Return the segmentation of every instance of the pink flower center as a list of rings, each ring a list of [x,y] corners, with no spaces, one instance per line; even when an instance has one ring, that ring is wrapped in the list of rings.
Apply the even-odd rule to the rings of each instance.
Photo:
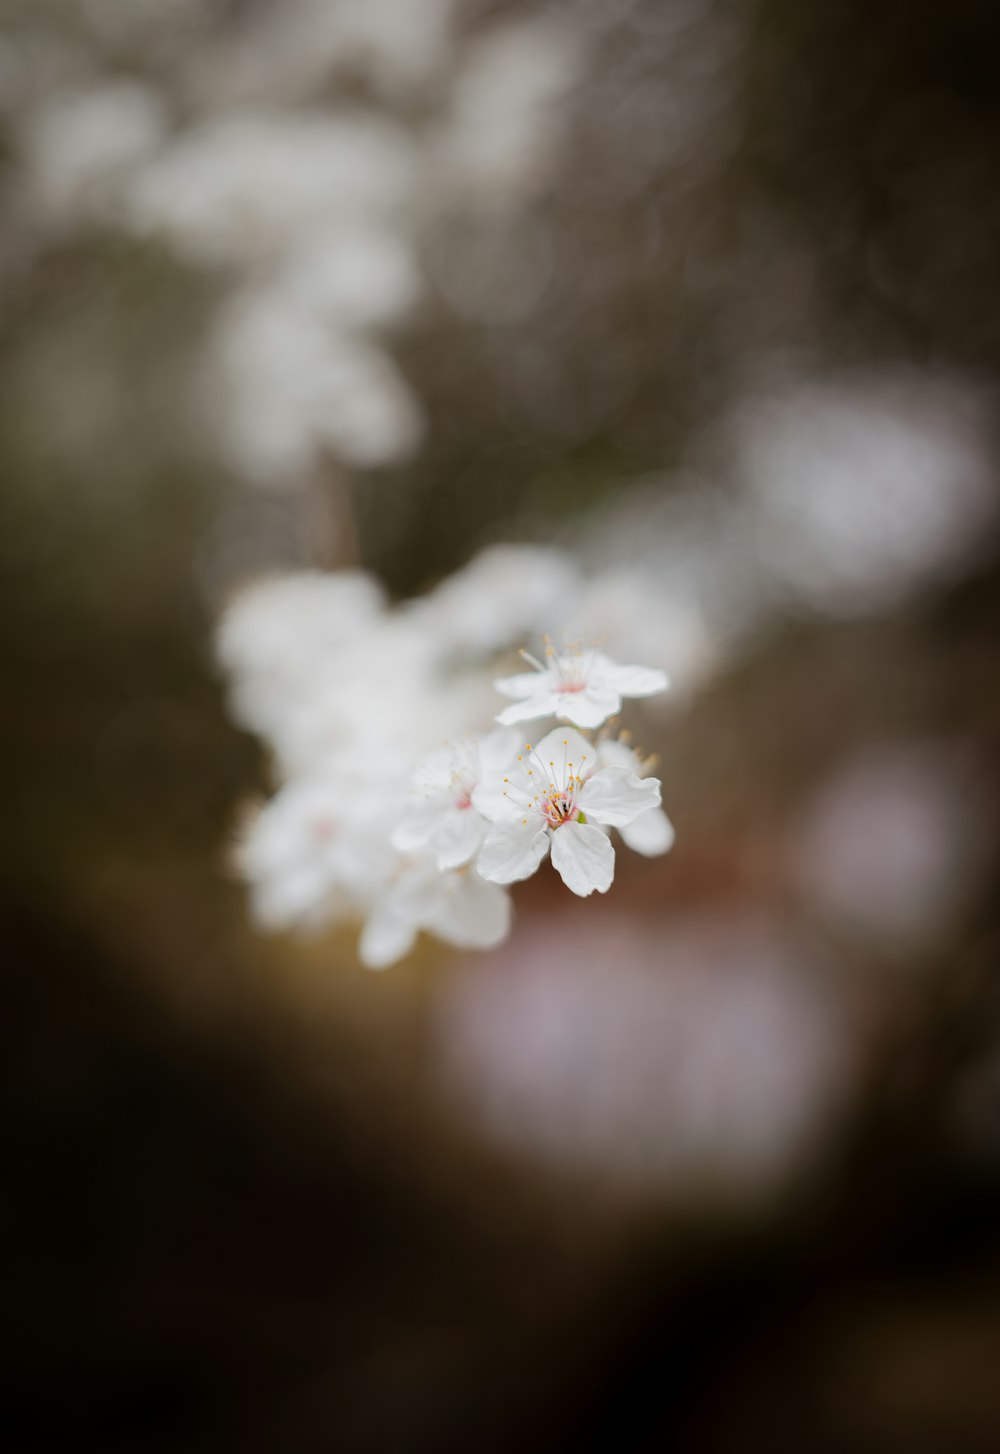
[[[576,801],[576,794],[571,790],[563,790],[550,794],[544,798],[542,804],[542,810],[548,825],[554,829],[578,818],[579,812]]]

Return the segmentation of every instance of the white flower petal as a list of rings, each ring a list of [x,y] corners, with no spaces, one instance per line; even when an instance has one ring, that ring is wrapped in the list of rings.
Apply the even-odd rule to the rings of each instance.
[[[451,808],[439,815],[429,843],[434,852],[438,869],[443,871],[457,869],[470,862],[479,850],[488,830],[488,823],[474,808]]]
[[[595,748],[573,727],[564,726],[552,729],[533,747],[529,766],[539,759],[546,770],[552,769],[554,782],[563,783],[569,764],[573,764],[573,772],[578,775],[584,774],[590,765],[596,763]]]
[[[555,713],[561,720],[572,722],[580,727],[590,729],[598,727],[621,710],[621,698],[620,693],[601,684],[589,686],[578,692],[563,692],[558,695]]]
[[[537,790],[538,770],[532,774],[530,760],[526,760],[523,738],[519,736],[515,739],[521,746],[512,759],[506,762],[502,770],[482,779],[472,794],[473,808],[491,822],[519,820],[525,816],[526,806]]]
[[[490,828],[477,863],[479,873],[492,883],[505,884],[526,879],[534,873],[548,850],[549,834],[538,814],[532,814],[526,820],[523,816],[514,822],[497,822]]]
[[[391,832],[391,845],[402,853],[419,853],[426,849],[441,815],[440,805],[429,802],[415,802],[403,815]]]
[[[654,778],[639,779],[634,773],[622,768],[602,768],[585,783],[580,793],[579,804],[588,817],[617,828],[625,827],[649,809],[658,807],[661,801],[659,780]]]
[[[459,743],[447,745],[427,754],[416,763],[413,774],[413,783],[416,791],[428,797],[448,793],[457,757],[467,745],[463,739]]]
[[[503,777],[492,777],[479,783],[473,793],[472,797],[473,809],[489,822],[497,822],[518,820],[524,816],[524,798],[515,794],[508,796],[510,790],[509,781]],[[515,776],[512,770],[509,777]]]
[[[548,691],[546,693],[514,703],[498,714],[495,720],[502,725],[510,725],[519,722],[556,715],[563,700],[562,695]]]
[[[359,940],[358,951],[361,961],[367,968],[375,970],[385,969],[405,956],[413,946],[416,936],[416,928],[411,920],[396,913],[390,908],[384,907],[376,910],[366,923]]]
[[[578,896],[587,896],[595,891],[605,893],[613,882],[615,859],[614,850],[608,837],[597,826],[573,822],[564,824],[553,833],[552,861],[567,887]]]
[[[629,848],[647,857],[658,856],[669,851],[675,840],[675,829],[661,808],[653,808],[641,814],[629,824],[619,829],[622,839]]]
[[[602,767],[622,767],[634,772],[640,777],[644,775],[641,770],[642,761],[637,751],[622,739],[606,738],[597,745],[599,762]]]
[[[297,922],[310,922],[319,921],[326,917],[326,905],[331,896],[331,883],[323,863],[318,861],[290,866],[252,886],[252,912],[256,923],[264,930],[277,930],[289,928]]]
[[[669,682],[665,672],[636,665],[620,666],[602,657],[595,674],[601,685],[617,692],[623,697],[644,697],[656,694],[667,689]]]
[[[486,881],[473,871],[448,875],[439,894],[424,920],[425,927],[440,938],[459,948],[492,948],[506,938],[510,930],[511,916],[510,897],[504,888]]]
[[[497,728],[480,739],[478,751],[480,781],[493,774],[503,775],[511,764],[515,761],[521,745],[521,734],[509,728]]]
[[[513,698],[521,698],[534,697],[553,690],[553,676],[550,671],[531,671],[518,673],[494,680],[494,688],[503,695]]]

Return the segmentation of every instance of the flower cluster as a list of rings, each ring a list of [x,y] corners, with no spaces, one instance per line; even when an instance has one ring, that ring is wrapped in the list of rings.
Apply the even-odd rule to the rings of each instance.
[[[455,266],[450,245],[456,212],[502,246],[509,225],[548,184],[558,158],[571,98],[585,75],[587,39],[566,16],[484,17],[470,27],[457,0],[266,0],[232,9],[185,0],[99,7],[108,14],[65,25],[51,50],[27,19],[13,41],[19,64],[0,75],[0,112],[22,175],[12,194],[18,258],[62,246],[75,229],[157,241],[191,269],[209,274],[219,289],[219,305],[207,322],[191,401],[236,476],[264,489],[305,488],[333,457],[343,472],[359,473],[405,462],[417,453],[427,428],[421,400],[397,360],[393,336],[428,298],[425,252],[437,258],[435,286],[459,312],[471,301]],[[80,8],[65,0],[53,10]]]
[[[601,651],[546,646],[544,662],[527,655],[532,671],[492,680],[491,662],[500,646],[463,606],[463,581],[456,576],[428,597],[391,611],[367,576],[346,572],[333,575],[306,573],[260,584],[239,598],[222,622],[218,651],[232,679],[232,708],[238,720],[270,743],[282,786],[248,823],[236,849],[237,868],[251,889],[254,917],[263,928],[317,927],[361,919],[360,957],[370,968],[383,968],[407,954],[421,930],[460,948],[491,948],[508,936],[511,920],[509,885],[533,875],[547,855],[569,890],[582,896],[608,891],[616,869],[612,833],[646,857],[668,850],[674,833],[660,805],[660,784],[623,734],[613,735],[608,725],[626,698],[653,696],[668,686],[662,671],[618,665]],[[507,625],[527,626],[546,605],[543,594],[509,593],[505,567],[545,564],[563,591],[572,578],[568,567],[547,552],[525,550],[510,557],[495,551],[478,570],[472,595],[507,601]],[[495,689],[512,700],[485,731],[467,731],[496,711]],[[530,743],[519,723],[548,720],[558,724]]]

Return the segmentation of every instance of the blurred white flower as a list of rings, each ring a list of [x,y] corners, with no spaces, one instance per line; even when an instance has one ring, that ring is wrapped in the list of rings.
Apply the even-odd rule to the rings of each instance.
[[[395,858],[384,835],[372,830],[372,824],[383,820],[394,786],[375,779],[360,783],[355,776],[332,773],[299,778],[281,789],[258,813],[237,848],[235,864],[250,887],[254,916],[263,929],[282,929],[297,925],[317,927],[357,913],[357,904],[369,902],[394,869]]]
[[[692,562],[678,541],[656,527],[655,518],[647,515],[644,533],[640,528],[636,542],[629,539],[625,530],[610,520],[604,521],[603,544],[615,542],[628,563],[586,573],[581,598],[568,610],[553,612],[546,618],[563,632],[576,631],[585,639],[599,639],[610,656],[670,662],[670,694],[698,689],[717,666],[723,647],[719,631],[710,628],[703,598],[709,593],[704,582],[695,583],[691,578]],[[715,560],[722,554],[722,542],[716,539]],[[655,566],[648,560],[655,552]]]
[[[491,882],[506,884],[530,877],[551,850],[552,862],[568,888],[580,896],[607,891],[614,877],[615,852],[603,827],[625,827],[660,802],[660,787],[655,779],[640,780],[629,769],[595,764],[595,749],[573,729],[554,729],[534,748],[527,746],[505,775],[482,781],[473,794],[473,804],[492,824],[478,859],[478,871]]]
[[[619,666],[597,650],[574,649],[559,654],[552,645],[547,645],[545,665],[523,652],[535,670],[498,679],[494,687],[504,695],[518,700],[498,714],[497,721],[504,725],[550,716],[583,728],[596,728],[620,711],[623,698],[647,697],[668,689],[668,679],[662,671],[634,665]]]
[[[265,487],[293,483],[310,473],[326,448],[349,464],[367,468],[387,465],[410,456],[422,439],[423,421],[419,406],[386,352],[360,335],[334,329],[274,289],[237,294],[219,318],[209,363],[210,396],[219,400],[216,412],[233,464],[249,479]]]
[[[203,13],[193,0],[91,0],[85,20],[65,43],[12,44],[8,79],[0,54],[0,109],[6,109],[26,166],[19,246],[31,251],[53,221],[61,226],[91,219],[165,242],[191,263],[229,270],[230,294],[208,334],[203,367],[195,372],[197,404],[233,468],[252,483],[284,487],[308,484],[329,455],[350,469],[377,469],[409,459],[423,441],[424,413],[387,350],[369,336],[405,317],[426,292],[416,255],[433,219],[462,208],[506,213],[483,226],[480,264],[508,257],[508,286],[486,289],[511,316],[531,309],[552,276],[551,248],[543,225],[519,212],[548,176],[566,98],[582,71],[584,51],[578,27],[551,17],[466,25],[460,0],[270,0],[234,17]],[[121,37],[149,40],[157,79],[182,125],[171,135],[158,88],[131,80],[81,81],[97,51],[111,72],[140,55],[114,48]],[[443,270],[444,285],[470,278],[476,298],[485,297],[471,246],[459,238]]]
[[[56,222],[71,221],[82,213],[104,218],[114,213],[120,190],[133,168],[153,154],[166,130],[166,113],[161,99],[152,88],[135,81],[114,81],[95,85],[90,89],[53,95],[41,108],[26,110],[19,122],[20,143],[27,174],[43,215]]]
[[[423,758],[415,767],[410,801],[391,836],[392,845],[403,853],[424,854],[432,857],[441,871],[459,868],[469,863],[480,850],[490,824],[473,806],[473,795],[481,780],[500,775],[516,756],[517,738],[512,731],[501,730],[478,737],[466,737]]]
[[[196,66],[191,88],[207,105],[297,102],[314,95],[333,83],[365,81],[381,98],[406,101],[435,81],[450,56],[454,41],[452,18],[457,0],[332,0],[276,0],[272,5],[256,7],[243,17],[237,34],[227,32],[221,45],[207,49]]]
[[[262,734],[272,733],[291,702],[314,689],[318,674],[328,671],[340,652],[372,629],[383,613],[383,594],[373,578],[361,572],[302,572],[264,579],[241,591],[222,615],[216,637],[216,652],[230,679],[230,708],[239,724]]]
[[[379,329],[398,321],[411,310],[422,294],[422,281],[412,252],[397,231],[360,217],[310,230],[292,246],[278,268],[275,288],[310,317],[353,330]]]
[[[466,566],[444,579],[419,606],[435,629],[455,650],[482,653],[498,651],[539,630],[541,625],[579,598],[580,572],[568,554],[548,547],[522,544],[492,546],[478,553]]]
[[[467,202],[475,198],[492,208],[502,207],[533,193],[547,174],[562,132],[563,104],[581,78],[587,54],[581,32],[549,15],[501,22],[472,42],[465,54],[439,135],[434,159],[444,185]]]
[[[444,739],[459,736],[482,717],[471,710],[481,693],[479,681],[445,679],[438,671],[436,645],[403,614],[394,613],[364,630],[338,651],[316,656],[312,667],[281,700],[267,733],[282,773],[289,777],[317,770],[330,761],[344,757],[355,766],[371,763],[373,772],[393,771],[400,778],[392,819],[382,826],[387,837],[408,797],[409,777],[416,758]]]
[[[415,157],[407,133],[382,116],[359,112],[334,115],[306,111],[232,114],[193,128],[137,175],[129,191],[128,210],[132,225],[141,232],[162,232],[196,262],[250,262],[267,257],[313,228],[336,218],[393,217],[412,199]]]
[[[774,590],[762,588],[760,564],[747,544],[753,539],[742,499],[710,484],[715,464],[696,457],[687,473],[650,475],[633,480],[579,529],[579,549],[594,566],[587,574],[584,597],[572,622],[554,617],[554,626],[600,640],[611,656],[670,662],[671,690],[690,691],[701,686],[729,653],[751,638],[773,608]]]
[[[410,952],[420,929],[427,931],[456,948],[492,949],[509,935],[512,905],[504,888],[486,882],[470,869],[442,872],[431,864],[417,862],[406,867],[382,897],[364,926],[359,943],[359,956],[368,969],[384,969]]]
[[[774,581],[813,607],[837,615],[851,616],[888,607],[911,588],[945,578],[980,547],[997,520],[997,497],[982,414],[975,397],[959,383],[900,373],[794,385],[770,398],[747,401],[737,420],[734,444],[737,474],[750,492],[762,565]]]

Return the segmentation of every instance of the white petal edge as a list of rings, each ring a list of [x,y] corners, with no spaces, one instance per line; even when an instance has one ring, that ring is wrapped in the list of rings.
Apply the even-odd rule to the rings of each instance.
[[[603,668],[600,675],[601,683],[624,697],[634,698],[651,696],[667,690],[670,681],[663,671],[635,665],[622,666],[609,662]]]
[[[499,822],[492,826],[483,845],[477,864],[478,871],[483,878],[496,884],[507,884],[528,878],[535,872],[548,851],[549,835],[539,816],[533,814],[525,823],[522,818],[514,822]]]
[[[495,719],[501,725],[510,725],[539,718],[555,716],[563,697],[555,693],[544,693],[512,704],[499,713]]]
[[[556,782],[562,783],[564,779],[564,769],[572,762],[575,773],[580,774],[597,761],[595,748],[572,725],[552,729],[532,748],[531,761],[533,766],[536,757],[547,770],[551,764]]]
[[[460,948],[490,949],[501,943],[509,935],[512,915],[510,897],[505,888],[486,881],[475,872],[452,875],[452,880],[426,917],[425,927],[444,941]]]
[[[429,803],[418,803],[406,811],[393,829],[389,839],[393,847],[403,853],[413,853],[425,850],[436,827],[442,811],[440,806],[433,806]]]
[[[503,695],[512,698],[521,698],[532,697],[551,690],[552,680],[550,672],[528,671],[493,680],[494,689]]]
[[[492,774],[504,772],[509,765],[515,761],[520,747],[521,735],[509,728],[496,728],[481,738],[478,749],[479,757],[480,778],[483,779]]]
[[[624,843],[633,851],[647,857],[659,856],[669,851],[675,842],[675,831],[671,822],[661,808],[654,808],[641,814],[629,824],[619,830]]]
[[[577,693],[560,693],[555,699],[557,704],[554,711],[559,718],[586,729],[595,729],[620,712],[622,703],[621,696],[617,691],[603,686],[591,687]]]
[[[574,822],[565,824],[554,832],[552,846],[552,861],[567,887],[577,895],[585,897],[595,892],[604,893],[610,888],[614,875],[615,859],[614,850],[609,838],[596,826]]]
[[[522,784],[520,775],[513,771],[508,776],[513,779],[514,792],[510,793],[510,782],[502,777],[492,777],[480,782],[475,789],[472,796],[473,809],[484,818],[491,822],[520,820],[524,815],[523,808],[517,805],[526,799],[519,795],[519,788],[528,796],[526,783]]]
[[[389,910],[376,910],[366,923],[360,937],[358,947],[359,957],[366,968],[373,970],[384,970],[404,957],[412,948],[416,938],[416,928],[413,923]]]
[[[486,820],[473,808],[450,808],[441,815],[430,837],[429,845],[434,851],[438,869],[444,871],[457,869],[471,862],[478,852],[488,831]]]
[[[592,817],[598,822],[621,829],[649,810],[659,807],[661,801],[660,782],[655,778],[640,779],[626,768],[608,767],[600,770],[587,780],[580,793],[579,802],[588,819]]]

